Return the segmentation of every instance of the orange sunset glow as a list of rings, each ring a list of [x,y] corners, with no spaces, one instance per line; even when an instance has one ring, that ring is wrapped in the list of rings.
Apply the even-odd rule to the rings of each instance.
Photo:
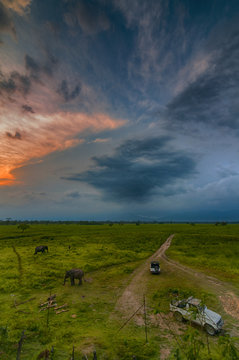
[[[84,142],[84,138],[78,138],[84,131],[88,130],[92,133],[96,133],[105,130],[114,130],[126,123],[125,121],[113,119],[104,114],[98,114],[88,115],[81,113],[58,113],[54,115],[44,116],[38,115],[34,116],[34,121],[26,129],[25,124],[27,119],[23,117],[18,122],[18,127],[7,125],[4,128],[2,125],[0,136],[2,147],[2,151],[0,155],[0,186],[13,185],[17,180],[12,172],[19,167],[25,166],[55,151],[62,151]]]

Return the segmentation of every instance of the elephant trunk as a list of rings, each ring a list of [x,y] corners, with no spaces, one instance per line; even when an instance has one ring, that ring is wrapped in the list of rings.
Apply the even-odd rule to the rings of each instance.
[[[63,285],[65,285],[65,284],[67,277],[65,274],[64,281]]]

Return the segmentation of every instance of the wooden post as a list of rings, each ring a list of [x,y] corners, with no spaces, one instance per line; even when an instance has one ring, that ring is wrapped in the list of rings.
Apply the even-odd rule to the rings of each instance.
[[[143,303],[144,307],[144,316],[145,330],[145,337],[146,343],[148,342],[147,329],[147,320],[146,309],[145,294],[144,297],[144,305]]]
[[[20,360],[21,355],[21,351],[24,338],[24,331],[22,331],[21,337],[18,343],[18,347],[17,352],[16,360]]]

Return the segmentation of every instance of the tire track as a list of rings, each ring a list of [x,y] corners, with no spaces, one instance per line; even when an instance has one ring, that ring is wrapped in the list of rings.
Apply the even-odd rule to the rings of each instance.
[[[17,251],[14,245],[12,245],[13,251],[16,254],[18,262],[18,266],[19,278],[19,282],[21,285],[23,272],[21,257],[19,253]]]

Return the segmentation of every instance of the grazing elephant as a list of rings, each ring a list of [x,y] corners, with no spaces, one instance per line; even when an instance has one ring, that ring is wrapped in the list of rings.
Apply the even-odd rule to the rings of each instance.
[[[39,252],[44,253],[46,249],[47,253],[48,251],[48,246],[38,246],[35,248],[35,252],[34,255],[38,253]]]
[[[66,272],[64,280],[64,284],[65,286],[66,279],[70,277],[71,283],[71,285],[75,285],[75,281],[73,280],[78,279],[79,279],[79,285],[83,284],[82,283],[82,278],[84,277],[84,273],[83,270],[79,269],[72,269],[68,271],[66,271]]]

